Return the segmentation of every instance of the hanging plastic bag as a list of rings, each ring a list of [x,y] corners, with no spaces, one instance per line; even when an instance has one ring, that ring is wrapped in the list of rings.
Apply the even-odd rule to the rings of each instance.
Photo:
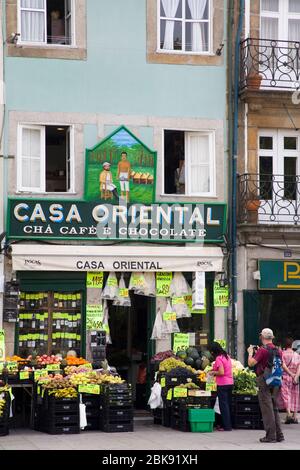
[[[221,414],[219,404],[219,400],[217,396],[215,403],[214,408],[215,413],[220,414]]]
[[[109,312],[107,302],[105,299],[103,302],[103,313],[104,311],[103,320],[103,330],[106,331],[106,344],[112,344],[110,333],[109,322]]]
[[[152,332],[151,338],[152,340],[163,339],[167,339],[167,335],[162,332],[162,328],[163,324],[162,316],[160,310],[161,309],[158,309],[155,320]]]
[[[184,318],[189,318],[192,316],[189,308],[187,304],[184,296],[179,296],[181,297],[173,297],[172,300],[172,308],[175,313],[176,311],[176,317],[177,319]]]
[[[118,281],[115,273],[111,272],[108,277],[107,280],[105,287],[102,292],[101,297],[103,299],[109,300],[113,300],[117,297],[118,293]]]
[[[132,272],[130,279],[129,286],[129,290],[133,290],[134,291],[138,290],[142,290],[146,288],[146,283],[144,275],[144,273],[140,272]]]
[[[182,273],[178,272],[175,272],[170,287],[170,296],[171,298],[176,297],[180,297],[188,295],[192,293],[191,287],[190,287]]]
[[[80,419],[80,429],[84,429],[87,425],[86,409],[86,405],[83,403],[82,402],[82,396],[80,393],[79,415]]]
[[[180,332],[176,319],[176,312],[173,310],[169,300],[168,299],[166,310],[163,314],[163,317],[162,332],[166,334],[172,334],[170,333]],[[175,318],[172,317],[174,316]]]
[[[148,296],[152,297],[156,297],[156,281],[154,272],[147,272],[143,274],[145,282],[145,283],[144,287],[135,290],[135,294],[140,295]]]
[[[122,274],[120,279],[118,292],[113,304],[114,305],[126,307],[130,307],[131,305],[131,301],[129,295],[129,289],[126,288],[125,280],[124,279],[124,275]]]

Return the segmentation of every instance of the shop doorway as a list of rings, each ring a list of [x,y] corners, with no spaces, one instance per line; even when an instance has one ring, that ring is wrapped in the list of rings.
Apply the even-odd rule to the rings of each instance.
[[[153,319],[153,312],[155,305],[155,299],[140,295],[135,295],[130,291],[131,307],[114,306],[109,301],[109,316],[110,332],[112,344],[107,346],[107,359],[109,364],[115,367],[122,378],[132,384],[133,396],[135,408],[141,410],[147,410],[147,398],[149,394],[150,384],[149,364],[153,351],[154,345],[150,338],[152,329]]]
[[[245,351],[249,344],[258,344],[258,334],[264,328],[269,327],[274,331],[276,345],[282,345],[286,336],[292,336],[295,340],[300,338],[300,291],[244,291],[244,333]]]

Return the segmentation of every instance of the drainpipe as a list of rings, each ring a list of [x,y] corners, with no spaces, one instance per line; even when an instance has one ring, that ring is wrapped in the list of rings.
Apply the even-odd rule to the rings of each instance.
[[[233,57],[229,72],[228,78],[229,82],[229,124],[231,143],[231,196],[230,227],[231,261],[230,266],[231,282],[231,345],[231,353],[236,359],[237,355],[238,330],[237,329],[238,325],[237,304],[237,216],[237,164],[238,142],[238,116],[239,94],[240,53],[240,43],[243,25],[245,10],[245,0],[240,0],[239,5],[240,5],[237,29],[235,39],[235,48],[234,55],[230,49],[228,57]],[[229,47],[232,48],[232,44],[234,29],[234,0],[230,0],[230,12],[228,34],[229,32],[228,41]],[[234,71],[233,76],[231,70]]]

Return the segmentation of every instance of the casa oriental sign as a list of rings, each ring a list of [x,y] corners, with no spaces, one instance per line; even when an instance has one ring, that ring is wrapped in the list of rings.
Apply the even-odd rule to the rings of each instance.
[[[116,204],[69,200],[43,200],[10,198],[8,205],[8,238],[13,239],[61,239],[86,240],[90,239],[109,240],[125,240],[180,242],[222,242],[225,233],[226,217],[226,204],[192,203],[154,203],[149,205],[120,203]]]

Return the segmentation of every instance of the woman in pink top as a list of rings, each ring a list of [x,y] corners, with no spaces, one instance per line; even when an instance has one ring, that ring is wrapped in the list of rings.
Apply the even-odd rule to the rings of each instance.
[[[231,360],[229,356],[223,348],[217,342],[213,342],[209,350],[214,358],[215,362],[213,368],[213,370],[208,373],[211,375],[216,376],[217,389],[217,393],[223,426],[224,431],[232,431],[231,411],[231,407],[233,383],[232,365]]]

